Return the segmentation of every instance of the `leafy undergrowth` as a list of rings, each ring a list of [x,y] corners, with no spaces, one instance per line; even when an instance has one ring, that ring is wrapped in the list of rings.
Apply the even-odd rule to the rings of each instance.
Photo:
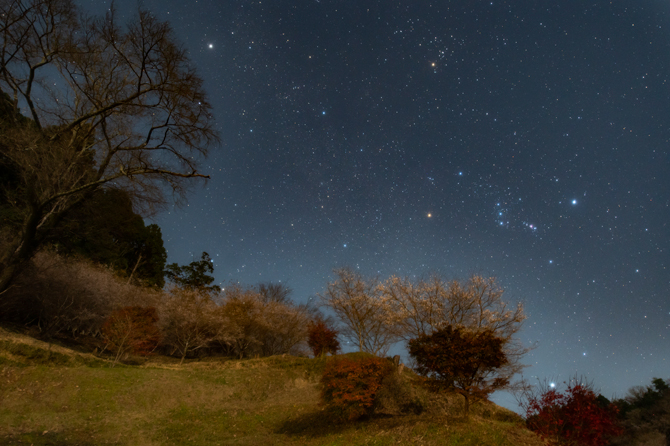
[[[109,367],[112,362],[0,330],[0,444],[17,445],[22,444],[67,446],[82,445],[261,445],[268,444],[303,445],[380,445],[406,444],[427,445],[542,445],[541,440],[523,427],[523,421],[511,412],[489,403],[475,405],[469,418],[461,417],[461,405],[457,396],[445,397],[440,410],[404,416],[376,416],[354,423],[335,423],[319,405],[318,380],[325,366],[325,359],[278,357],[239,361],[215,359],[187,362],[180,366],[170,358],[155,357],[140,366]]]

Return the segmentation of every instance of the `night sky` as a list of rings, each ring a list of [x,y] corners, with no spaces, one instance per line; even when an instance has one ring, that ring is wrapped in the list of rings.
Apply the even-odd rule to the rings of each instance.
[[[575,374],[587,376],[607,397],[622,396],[631,385],[648,385],[653,377],[670,378],[670,159],[670,3],[661,0],[611,1],[317,1],[144,0],[141,4],[171,24],[206,84],[222,140],[203,164],[202,173],[212,175],[206,186],[194,188],[185,206],[167,209],[153,220],[161,226],[170,262],[189,263],[206,251],[213,257],[217,282],[253,284],[263,281],[285,282],[294,289],[294,300],[303,302],[323,290],[335,267],[349,265],[367,275],[421,276],[435,271],[447,278],[466,278],[474,273],[497,277],[506,290],[505,300],[524,302],[528,318],[519,337],[538,347],[525,357],[525,377],[565,381]],[[136,0],[116,1],[119,14],[128,17],[136,10]],[[83,5],[100,14],[111,2],[96,1]],[[511,407],[515,404],[499,395],[498,400]]]

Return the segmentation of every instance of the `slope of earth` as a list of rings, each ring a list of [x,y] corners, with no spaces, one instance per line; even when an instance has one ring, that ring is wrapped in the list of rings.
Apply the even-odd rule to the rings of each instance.
[[[375,416],[367,420],[349,424],[334,424],[319,404],[318,380],[326,360],[289,357],[275,357],[247,360],[211,359],[180,364],[170,358],[156,357],[139,366],[118,364],[113,368],[108,360],[43,342],[0,328],[0,444],[15,445],[23,444],[68,446],[85,445],[379,445],[405,444],[428,445],[543,445],[542,441],[523,426],[523,420],[514,414],[491,403],[475,404],[469,418],[462,418],[457,395],[446,398],[442,411],[404,416]]]

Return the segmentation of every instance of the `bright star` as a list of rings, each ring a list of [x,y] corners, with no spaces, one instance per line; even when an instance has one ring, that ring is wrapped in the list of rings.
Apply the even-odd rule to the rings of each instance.
[[[214,45],[210,43],[209,46],[208,44],[209,49],[213,49]]]
[[[577,200],[575,199],[573,199],[572,202],[573,205],[576,205],[577,204]]]

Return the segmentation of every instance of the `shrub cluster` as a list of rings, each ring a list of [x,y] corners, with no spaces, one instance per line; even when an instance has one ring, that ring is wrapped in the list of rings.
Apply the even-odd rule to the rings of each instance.
[[[87,260],[63,257],[51,251],[41,251],[36,254],[29,264],[16,279],[13,284],[2,296],[0,303],[0,313],[4,320],[37,327],[42,337],[48,338],[64,332],[75,338],[81,335],[100,336],[102,326],[109,315],[116,309],[132,305],[156,306],[160,300],[160,294],[157,290],[131,285],[116,275],[107,267],[101,266]]]
[[[527,426],[532,430],[538,433],[543,439],[547,439],[559,444],[586,446],[603,446],[609,444],[610,440],[622,434],[623,430],[617,418],[618,408],[604,397],[596,395],[590,384],[575,380],[568,384],[564,393],[553,387],[544,386],[529,395],[523,406],[526,412]]]
[[[163,352],[183,359],[196,354],[214,354],[234,356],[239,358],[294,353],[307,354],[307,328],[315,318],[315,310],[307,306],[294,304],[286,295],[291,291],[287,287],[268,285],[257,287],[229,286],[225,291],[209,288],[171,286],[166,291],[132,285],[109,269],[87,260],[62,257],[54,252],[42,251],[37,254],[17,278],[12,287],[4,293],[0,302],[0,314],[3,320],[34,326],[45,339],[61,334],[77,339],[81,335],[101,341],[99,345],[111,351],[117,360],[127,353],[144,354],[158,347]]]
[[[357,356],[353,355],[335,358],[328,362],[321,380],[321,397],[328,410],[339,420],[352,421],[373,413],[376,396],[382,385],[383,379],[394,372],[392,364],[387,360],[369,355]]]
[[[650,386],[635,386],[630,389],[625,397],[614,401],[615,405],[619,408],[619,418],[625,431],[624,435],[611,443],[618,445],[662,444],[663,440],[670,441],[670,380],[664,380],[660,378],[653,378]]]

